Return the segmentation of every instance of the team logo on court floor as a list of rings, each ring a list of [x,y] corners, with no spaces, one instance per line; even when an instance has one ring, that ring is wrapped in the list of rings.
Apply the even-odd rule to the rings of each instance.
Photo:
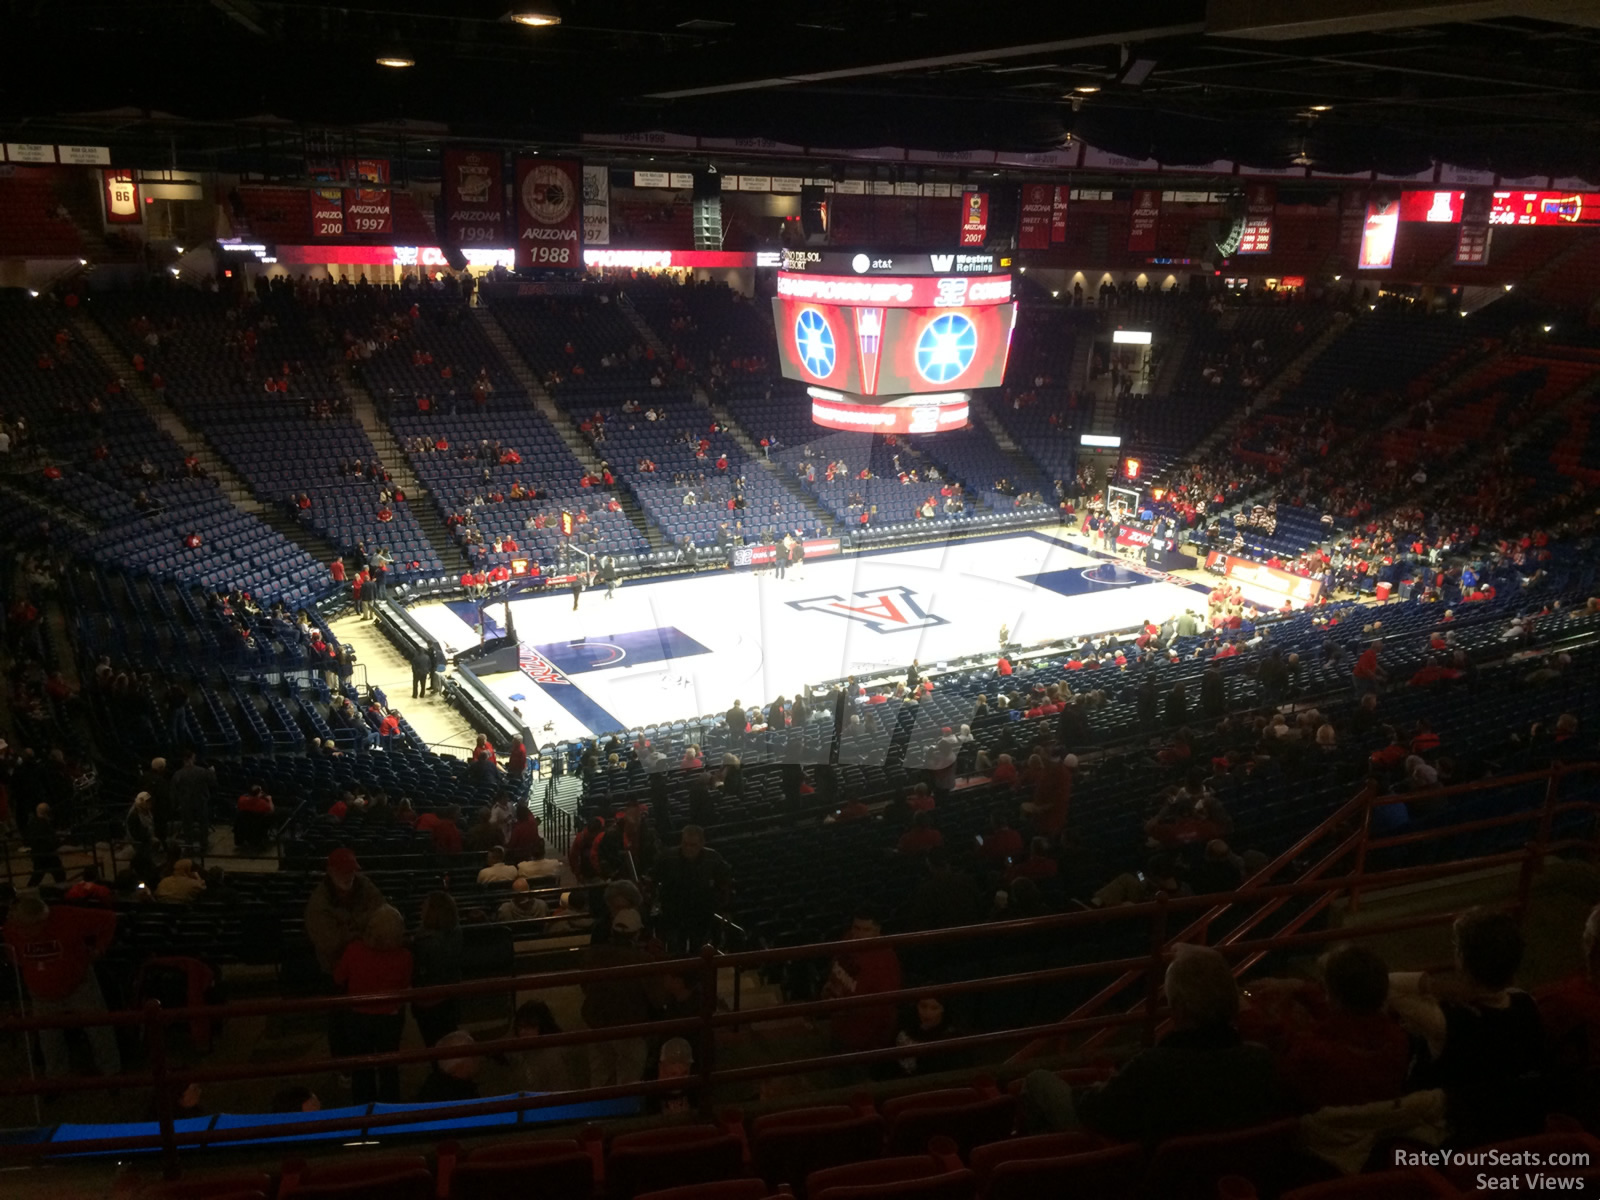
[[[926,611],[916,599],[914,590],[903,586],[853,592],[850,598],[856,604],[838,595],[788,602],[789,606],[797,610],[821,612],[862,623],[874,632],[886,634],[913,629],[925,629],[947,624],[946,619]]]
[[[523,644],[519,649],[519,665],[522,671],[529,675],[536,683],[550,685],[570,685],[570,681],[564,676],[546,659],[536,651]]]

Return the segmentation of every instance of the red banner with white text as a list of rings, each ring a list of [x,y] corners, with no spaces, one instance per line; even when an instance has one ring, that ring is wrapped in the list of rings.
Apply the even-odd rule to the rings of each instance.
[[[1048,249],[1050,242],[1050,230],[1052,211],[1052,186],[1047,184],[1025,184],[1022,189],[1019,219],[1018,245],[1020,249]]]
[[[1157,233],[1159,224],[1161,197],[1160,191],[1155,189],[1135,189],[1133,193],[1128,248],[1129,253],[1153,253],[1157,248]]]
[[[443,157],[443,189],[444,241],[459,246],[504,245],[504,192],[502,174],[502,158],[499,151],[448,149]]]
[[[517,233],[516,260],[519,268],[582,270],[582,169],[578,160],[539,158],[520,158],[516,161],[514,201]]]
[[[1060,244],[1066,242],[1068,208],[1070,189],[1067,185],[1056,185],[1053,189],[1050,234],[1050,244]]]
[[[393,232],[391,195],[388,189],[346,189],[344,196],[344,229],[349,235],[387,235]]]
[[[963,247],[982,247],[987,239],[987,233],[989,198],[987,192],[965,192],[962,197],[960,238],[959,245]]]
[[[332,238],[343,237],[344,231],[343,190],[336,188],[318,188],[312,190],[312,220],[313,236],[320,238]]]

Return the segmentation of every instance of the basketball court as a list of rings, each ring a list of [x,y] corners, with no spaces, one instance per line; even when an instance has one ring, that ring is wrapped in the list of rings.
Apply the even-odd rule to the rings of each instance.
[[[903,669],[914,657],[927,667],[949,658],[996,652],[1003,623],[1013,643],[1028,644],[1128,627],[1146,618],[1158,622],[1204,601],[1192,585],[1075,549],[1052,535],[1029,532],[807,563],[778,580],[771,571],[703,574],[619,588],[609,600],[603,588],[584,592],[576,612],[566,589],[510,602],[522,669],[483,677],[490,689],[520,708],[530,727],[546,736],[571,737],[722,712],[734,701],[765,704],[779,694],[790,698],[805,684]],[[413,607],[411,613],[452,655],[479,643],[477,604],[454,601]],[[482,609],[487,637],[505,633],[505,604],[496,602]]]

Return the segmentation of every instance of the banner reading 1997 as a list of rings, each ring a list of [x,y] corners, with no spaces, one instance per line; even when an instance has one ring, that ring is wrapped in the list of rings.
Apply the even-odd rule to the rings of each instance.
[[[518,158],[516,163],[515,196],[517,241],[516,261],[518,268],[582,269],[582,167],[577,160],[538,158]]]

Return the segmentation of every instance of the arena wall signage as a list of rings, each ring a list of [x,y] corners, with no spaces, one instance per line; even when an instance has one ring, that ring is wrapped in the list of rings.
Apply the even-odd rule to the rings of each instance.
[[[717,269],[737,269],[752,268],[758,264],[758,254],[749,252],[585,248],[582,256],[583,266],[590,268],[616,268],[646,270],[688,268]]]
[[[1208,569],[1222,562],[1226,577],[1245,585],[1258,587],[1303,605],[1314,604],[1321,595],[1321,581],[1215,551],[1207,554],[1206,565]]]
[[[964,394],[918,396],[916,403],[885,405],[852,403],[842,398],[834,399],[818,394],[822,389],[809,389],[812,397],[812,415],[814,423],[825,428],[859,432],[907,434],[944,432],[965,427],[969,422],[970,402]]]

